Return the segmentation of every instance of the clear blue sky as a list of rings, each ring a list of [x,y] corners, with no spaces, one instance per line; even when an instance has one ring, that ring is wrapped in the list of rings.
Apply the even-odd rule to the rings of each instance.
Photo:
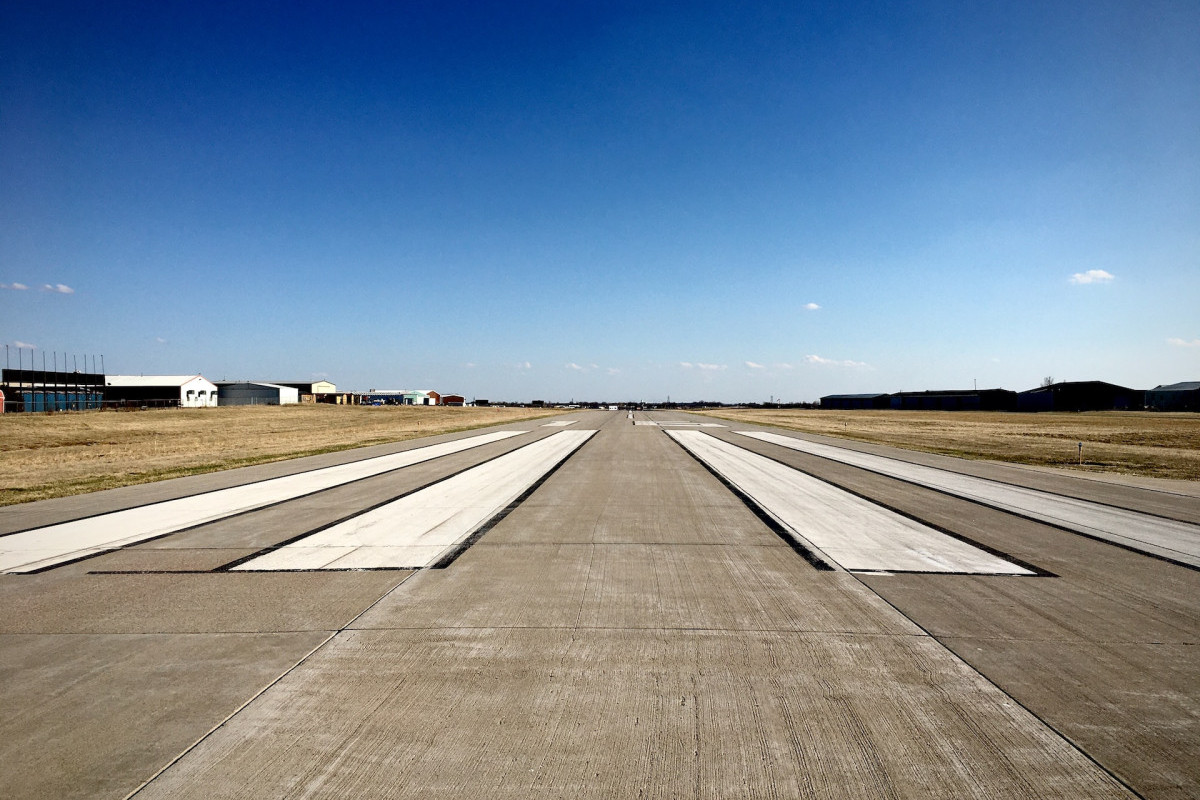
[[[1044,378],[1109,381],[1138,388],[1200,378],[1200,2],[1172,2],[582,2],[61,2],[16,0],[0,5],[0,332],[11,353],[103,353],[109,373],[203,373],[207,378],[330,379],[344,389],[429,388],[489,399],[812,400],[826,393],[1036,385]]]

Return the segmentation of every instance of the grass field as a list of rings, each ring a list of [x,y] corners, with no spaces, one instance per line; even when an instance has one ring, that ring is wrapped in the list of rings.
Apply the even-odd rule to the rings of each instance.
[[[295,405],[110,412],[0,415],[0,505],[86,493],[97,490],[414,438],[511,422],[553,414],[543,409],[447,407],[369,407],[322,405]]]
[[[705,413],[716,417],[972,459],[988,459],[1042,466],[1061,467],[1090,472],[1114,472],[1148,477],[1200,480],[1200,414],[1133,412],[1041,413],[861,411],[769,409],[724,409]],[[1083,442],[1081,465],[1077,443]]]

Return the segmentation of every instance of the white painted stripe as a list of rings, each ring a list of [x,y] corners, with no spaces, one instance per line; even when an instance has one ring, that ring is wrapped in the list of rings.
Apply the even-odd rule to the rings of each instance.
[[[672,437],[772,515],[799,538],[850,571],[893,571],[1028,575],[1033,572],[791,468],[698,431],[666,431]]]
[[[239,565],[233,570],[254,571],[389,568],[422,568],[435,562],[443,553],[458,544],[523,493],[565,457],[595,434],[593,430],[562,431],[443,481]]]
[[[743,435],[904,480],[1119,544],[1200,567],[1200,525],[1171,520],[1082,500],[952,472],[936,468],[770,433],[751,431],[736,431]]]
[[[563,427],[575,424],[579,420],[571,420],[569,421],[556,421],[544,424],[540,427]]]
[[[0,571],[11,573],[29,572],[148,539],[389,471],[520,435],[523,431],[499,431],[467,438],[192,496],[108,513],[84,519],[48,526],[0,537]]]

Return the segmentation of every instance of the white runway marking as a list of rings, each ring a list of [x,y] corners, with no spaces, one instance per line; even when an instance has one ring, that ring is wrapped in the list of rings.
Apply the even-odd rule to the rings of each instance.
[[[114,549],[178,530],[298,497],[346,483],[519,435],[523,431],[499,431],[453,441],[173,500],[151,504],[30,530],[0,537],[0,572],[24,573]]]
[[[849,571],[889,571],[1029,575],[1033,572],[791,468],[698,431],[669,431],[665,432],[770,513],[798,536]]]
[[[911,463],[766,432],[736,431],[740,434],[932,488],[1003,510],[1013,512],[1105,540],[1195,566],[1200,566],[1200,525],[1166,519],[1091,502]]]
[[[331,570],[375,568],[423,568],[435,562],[439,556],[463,540],[519,496],[596,432],[591,430],[560,432],[397,500],[234,567],[240,571]]]
[[[575,424],[579,420],[571,420],[569,421],[557,421],[544,424],[540,427],[563,427]]]

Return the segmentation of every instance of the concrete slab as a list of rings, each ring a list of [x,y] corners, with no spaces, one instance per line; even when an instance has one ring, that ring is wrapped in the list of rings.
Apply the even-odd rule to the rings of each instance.
[[[1196,658],[1197,641],[1180,644],[1123,642],[1075,642],[945,638],[943,642],[1025,706],[1037,709],[1040,716],[1086,752],[1103,754],[1105,766],[1123,780],[1136,787],[1144,797],[1165,800],[1186,800],[1200,796],[1200,759],[1195,758],[1194,742],[1200,741],[1200,659]]]
[[[246,574],[241,573],[85,575],[41,582],[36,591],[19,575],[0,581],[0,603],[6,611],[0,618],[0,633],[67,633],[88,634],[331,631],[339,629],[407,576],[407,572],[381,572]]]
[[[328,637],[326,632],[306,631],[274,634],[142,635],[0,635],[0,696],[4,697],[0,718],[0,784],[5,797],[27,800],[63,800],[67,798],[121,798],[203,736]]]
[[[285,797],[336,798],[377,794],[385,786],[389,797],[612,797],[747,796],[857,798],[901,797],[1114,798],[1132,796],[1082,754],[928,638],[910,636],[869,638],[831,634],[515,629],[347,631],[149,784],[137,798]]]
[[[819,631],[857,632],[867,635],[917,635],[921,632],[847,574],[816,571],[787,546],[573,545],[494,545],[487,535],[449,569],[421,571],[355,622],[355,628],[515,627]],[[510,517],[494,532],[520,523]]]

